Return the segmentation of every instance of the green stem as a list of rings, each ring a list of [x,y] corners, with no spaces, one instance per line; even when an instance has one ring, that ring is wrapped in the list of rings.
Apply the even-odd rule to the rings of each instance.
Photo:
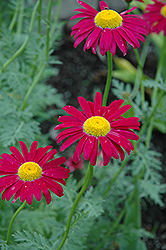
[[[165,55],[166,53],[165,54],[166,41],[166,37],[164,36],[163,40],[163,44],[162,46],[160,55],[158,65],[156,74],[155,79],[156,82],[160,81],[159,80],[159,76],[161,75],[164,64]],[[158,100],[156,106],[157,104],[157,107],[160,102],[164,94],[163,91],[160,91],[158,94],[158,89],[156,88],[154,88],[152,95],[152,107],[156,108],[153,106],[155,106],[156,100]],[[150,124],[149,125],[148,131],[147,132],[146,147],[150,147],[149,146],[150,143],[153,130],[153,127],[154,117],[153,117]]]
[[[138,49],[134,49],[136,56],[138,64],[138,68],[135,80],[134,86],[130,97],[133,99],[134,99],[137,94],[138,91],[140,87],[140,83],[141,85],[142,87],[141,92],[143,94],[142,97],[142,106],[144,103],[144,86],[142,86],[143,85],[142,80],[143,73],[143,69],[147,55],[148,51],[148,47],[150,42],[150,38],[147,38],[144,44],[142,51],[141,57],[140,58],[137,50]]]
[[[137,177],[135,181],[135,188],[134,197],[136,205],[135,207],[136,211],[136,226],[139,230],[141,227],[141,210],[140,199],[139,195],[138,182],[139,177]]]
[[[130,2],[127,2],[127,10],[131,9],[130,8]]]
[[[26,0],[22,0],[21,3],[20,8],[20,12],[18,17],[17,28],[17,33],[20,34],[21,34],[22,30],[23,21],[24,11],[24,1]]]
[[[33,81],[24,98],[21,110],[24,110],[25,109],[27,105],[27,101],[29,97],[36,85],[40,79],[43,73],[46,66],[45,62],[44,64],[43,62],[40,66],[39,64],[39,69],[40,69],[37,75],[35,76]]]
[[[38,43],[38,45],[41,39],[41,35],[42,37],[41,32],[41,23],[42,7],[42,0],[39,0],[38,13],[37,20],[38,18],[38,35],[39,33]],[[30,77],[33,77],[35,70],[36,72],[37,63],[36,63],[38,58],[38,54],[36,54],[31,68],[30,73],[29,72]]]
[[[153,109],[153,110],[151,114],[147,119],[143,125],[140,131],[139,136],[140,138],[142,136],[146,129],[148,125],[149,123],[150,125],[150,122],[154,115],[158,106],[159,106],[160,102],[164,96],[165,94],[166,93],[161,92],[158,98],[158,100],[154,108]]]
[[[2,73],[16,58],[22,53],[26,46],[29,40],[30,36],[30,34],[29,34],[23,44],[22,45],[9,60],[3,65],[1,71],[0,69],[0,73]],[[32,31],[35,19],[35,17],[38,7],[39,2],[37,2],[34,8],[31,18],[29,29],[29,33]]]
[[[18,0],[17,3],[15,11],[13,17],[9,26],[9,30],[12,30],[16,22],[20,7],[21,0]]]
[[[150,124],[149,125],[147,132],[147,135],[145,144],[148,149],[150,143],[153,130],[153,127],[154,117],[153,117]]]
[[[0,2],[0,38],[1,36],[1,30],[2,26],[1,28],[2,20],[2,2]]]
[[[115,182],[120,174],[124,168],[126,164],[129,160],[129,158],[126,158],[122,163],[119,170],[115,175],[108,186],[103,195],[103,198],[107,195],[110,190],[112,186]]]
[[[126,212],[126,207],[124,207],[120,213],[118,217],[111,228],[110,229],[105,236],[104,239],[110,238],[110,236],[118,226],[120,223]],[[127,201],[129,204],[132,200],[135,194],[135,190],[134,188],[133,192],[132,192],[127,200]],[[95,250],[101,250],[104,243],[104,241],[101,241],[100,243]]]
[[[117,227],[124,216],[126,211],[126,210],[125,206],[122,211],[120,213],[117,219],[113,225],[107,233],[105,237],[104,236],[105,239],[109,237],[110,237],[110,236],[114,231]],[[94,249],[96,250],[101,250],[104,244],[104,241],[100,241],[99,245]]]
[[[62,249],[63,246],[66,240],[69,233],[70,227],[71,229],[71,224],[72,218],[75,212],[79,202],[84,193],[90,184],[93,176],[93,166],[89,163],[88,169],[85,177],[84,183],[79,193],[74,202],[70,212],[66,226],[66,230],[63,237],[61,242],[58,248],[56,249],[58,250]]]
[[[9,245],[9,241],[10,239],[12,226],[14,221],[16,217],[19,213],[25,206],[27,202],[25,201],[24,201],[21,206],[17,209],[12,218],[9,225],[7,236],[6,244]]]
[[[107,80],[106,83],[104,93],[103,100],[103,104],[101,105],[106,106],[107,102],[107,100],[111,84],[112,72],[113,68],[112,59],[112,55],[110,51],[108,51],[107,54],[108,70]]]
[[[138,71],[140,71],[139,76],[140,74],[139,80],[141,87],[141,91],[142,105],[142,109],[144,109],[145,96],[145,92],[143,83],[141,79],[143,75],[143,69],[139,55],[138,50],[136,49],[134,49],[136,56],[139,68]]]
[[[163,65],[164,60],[165,56],[166,41],[166,36],[164,36],[163,41],[163,45],[162,46],[160,55],[157,69],[155,79],[157,82],[159,79],[159,77],[161,74],[163,66],[165,67],[165,65]]]
[[[41,35],[41,19],[42,5],[42,0],[39,0],[38,14],[38,34]]]
[[[49,50],[50,36],[50,28],[51,16],[51,12],[53,1],[54,0],[50,0],[49,3],[48,11],[47,20],[47,28],[46,43],[46,62],[48,59],[49,54]]]
[[[59,18],[61,8],[62,0],[58,0],[57,3],[57,7],[56,14],[54,19],[53,24],[50,31],[50,37],[52,37],[54,33],[57,26],[57,22]]]
[[[0,71],[1,74],[4,70],[5,72],[5,70],[18,56],[22,53],[26,46],[29,40],[29,36],[27,36],[26,40],[24,42],[21,46],[9,60],[3,65],[1,70]]]
[[[29,97],[34,89],[36,85],[40,79],[44,71],[47,64],[48,56],[49,56],[50,40],[50,31],[51,15],[51,11],[53,3],[53,0],[50,0],[48,8],[47,23],[47,28],[46,43],[46,47],[45,62],[42,62],[39,66],[37,71],[38,73],[34,78],[33,82],[32,83],[25,96],[23,101],[22,110],[24,110],[25,109],[27,105],[27,101]],[[33,71],[34,67],[33,66],[31,73],[32,75]],[[41,4],[41,0],[39,2],[39,4]],[[59,16],[59,11],[58,14]],[[37,58],[36,59],[37,61]]]
[[[142,82],[143,70],[143,69],[137,49],[134,49],[134,50],[136,57],[138,65],[137,72],[136,76],[133,90],[131,94],[131,98],[133,99],[136,95],[140,87],[141,84],[141,89],[142,107],[143,109],[145,98],[144,87]]]
[[[159,80],[159,76],[161,75],[163,66],[165,67],[164,62],[165,56],[166,40],[166,36],[164,36],[163,40],[163,44],[160,52],[160,56],[159,58],[158,65],[156,73],[155,80],[157,83]],[[157,97],[157,92],[158,92],[157,88],[154,88],[152,96],[152,105],[156,104],[155,103],[155,101]]]

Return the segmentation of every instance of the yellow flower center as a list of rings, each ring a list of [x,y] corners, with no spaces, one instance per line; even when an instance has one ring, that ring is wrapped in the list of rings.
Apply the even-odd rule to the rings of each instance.
[[[161,14],[166,18],[166,5],[162,7],[161,10]]]
[[[87,119],[84,124],[84,126],[83,124],[84,130],[87,134],[92,135],[96,137],[101,136],[105,136],[110,130],[111,129],[110,124],[104,117],[97,116],[93,116],[93,117]]]
[[[42,173],[42,169],[37,163],[33,162],[28,162],[24,163],[20,166],[18,170],[18,174],[20,178],[21,179],[25,181],[32,181],[41,177]]]
[[[109,28],[113,29],[118,27],[122,25],[122,17],[115,11],[107,9],[108,10],[104,10],[100,12],[96,15],[94,20],[96,25],[103,28]]]

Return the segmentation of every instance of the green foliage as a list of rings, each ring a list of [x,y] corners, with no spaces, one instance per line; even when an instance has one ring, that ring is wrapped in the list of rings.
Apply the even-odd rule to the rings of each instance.
[[[138,153],[134,158],[134,162],[133,160],[132,167],[133,175],[136,175],[142,171],[143,168],[144,172],[144,178],[139,180],[139,182],[141,197],[144,197],[149,198],[161,206],[163,206],[164,205],[161,198],[162,198],[162,193],[165,193],[166,188],[166,184],[162,184],[162,177],[160,173],[162,169],[160,160],[161,154],[155,151],[151,150],[147,150],[143,144],[140,144]]]
[[[61,32],[64,22],[57,22],[58,17],[52,12],[49,20],[48,11],[48,0],[43,0],[41,12],[35,7],[38,2],[33,0],[23,1],[11,0],[7,1],[3,0],[0,4],[1,15],[0,30],[0,121],[0,152],[6,152],[12,144],[18,146],[18,140],[23,140],[29,146],[36,138],[41,146],[47,144],[48,136],[41,133],[41,123],[55,120],[61,112],[61,107],[65,105],[63,95],[58,93],[57,89],[49,84],[49,78],[56,76],[59,72],[55,65],[61,63],[56,55],[52,55],[54,50],[58,45],[58,41],[61,37]],[[111,159],[107,167],[94,167],[94,174],[92,182],[79,202],[71,221],[69,234],[62,250],[116,250],[147,250],[144,239],[155,236],[141,226],[141,217],[142,201],[156,204],[160,207],[164,206],[162,196],[166,189],[161,173],[162,169],[161,162],[161,154],[153,150],[153,145],[147,146],[146,130],[140,140],[134,144],[134,150],[129,157],[126,153],[124,166],[120,160]],[[66,224],[74,201],[79,193],[87,167],[85,161],[85,169],[77,174],[70,174],[64,189],[64,197],[60,198],[52,194],[52,202],[47,207],[44,196],[40,202],[34,200],[32,206],[27,205],[19,214],[14,222],[12,229],[12,236],[10,240],[10,246],[6,245],[6,236],[11,217],[20,205],[19,199],[14,203],[0,200],[0,246],[2,250],[14,249],[41,250],[54,250],[58,248],[66,229]],[[143,101],[142,93],[139,89],[136,95],[132,100],[133,85],[112,79],[112,92],[119,99],[123,99],[132,106],[132,111],[126,115],[139,117],[142,127],[149,119],[153,126],[164,132],[166,119],[165,98],[159,104],[154,115],[154,109],[157,99],[152,101],[152,105],[147,101]],[[152,79],[142,81],[145,88],[158,91],[157,94],[165,93],[166,89],[164,79],[160,77],[158,82]],[[137,73],[135,68],[132,79],[134,83],[134,77]],[[55,0],[52,6],[58,4]],[[153,120],[150,119],[153,114]]]
[[[89,217],[97,217],[101,215],[104,211],[103,210],[103,201],[104,203],[102,196],[100,196],[94,189],[93,191],[93,187],[90,187],[88,191],[86,193],[79,207],[80,210],[84,211],[84,213],[87,213]]]
[[[19,243],[17,246],[18,248],[16,249],[24,249],[41,250],[51,250],[51,248],[46,238],[39,234],[35,232],[32,234],[27,231],[23,230],[23,232],[18,232],[13,234],[15,241]]]
[[[131,84],[126,84],[123,82],[118,81],[120,80],[114,79],[112,81],[112,85],[114,88],[112,90],[113,93],[117,98],[122,99],[123,93],[126,92],[130,94],[132,90],[132,88]]]
[[[3,250],[9,250],[9,247],[6,243],[6,241],[0,239],[0,249]]]
[[[51,120],[53,115],[58,115],[58,108],[64,106],[63,96],[57,92],[56,88],[46,84],[45,82],[50,76],[54,76],[58,74],[58,70],[55,68],[55,64],[59,62],[56,56],[53,57],[47,61],[46,56],[46,42],[47,38],[46,35],[37,32],[36,28],[31,32],[30,37],[28,31],[30,15],[29,9],[32,5],[31,0],[24,9],[26,17],[22,24],[22,28],[24,28],[24,33],[20,33],[13,31],[6,32],[8,22],[2,24],[1,32],[0,51],[0,55],[1,59],[0,66],[2,69],[0,76],[0,83],[1,87],[0,94],[0,112],[1,116],[0,129],[0,142],[2,150],[6,147],[17,143],[18,140],[23,140],[30,144],[35,139],[41,137],[40,124],[46,120]],[[4,68],[4,66],[22,45],[26,40],[28,39],[25,48],[8,66]],[[61,25],[53,25],[56,30],[56,35],[51,36],[49,43],[51,44],[55,43],[55,39],[59,39],[61,35],[60,32]],[[15,11],[17,1],[10,1],[9,6],[7,4],[6,8]],[[27,94],[34,82],[36,82],[29,99],[25,100]],[[49,50],[49,54],[51,54],[52,49],[50,46]],[[47,113],[48,106],[52,106]],[[54,62],[54,68],[50,65]],[[37,19],[35,23],[37,25]]]
[[[166,91],[166,87],[164,82],[162,78],[160,76],[159,81],[159,82],[152,79],[148,80],[144,80],[143,83],[145,87],[149,88],[153,88],[162,90]]]

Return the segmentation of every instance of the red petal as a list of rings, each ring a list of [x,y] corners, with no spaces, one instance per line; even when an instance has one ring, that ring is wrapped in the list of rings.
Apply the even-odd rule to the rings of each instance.
[[[29,156],[30,161],[33,161],[35,157],[38,143],[37,141],[34,141],[31,146]]]
[[[45,155],[42,159],[41,158],[39,162],[38,160],[39,165],[42,166],[46,163],[51,159],[52,159],[57,152],[57,150],[55,149],[53,149]]]
[[[36,150],[36,154],[34,160],[35,162],[39,162],[41,159],[45,154],[48,150],[52,148],[52,146],[48,145],[50,146],[47,146],[43,148],[41,147]]]
[[[86,160],[88,160],[90,155],[93,148],[94,140],[94,136],[89,136],[84,145],[83,152],[83,158]]]
[[[96,116],[100,116],[102,103],[102,96],[100,92],[98,92],[95,94],[94,107],[94,115]]]
[[[79,139],[84,136],[85,133],[83,132],[81,133],[79,133],[67,139],[63,144],[60,149],[62,151],[63,151],[72,144]]]
[[[99,13],[92,7],[88,4],[80,0],[77,0],[78,3],[85,8],[95,14]]]
[[[36,179],[35,182],[38,186],[39,188],[40,189],[41,189],[45,197],[47,204],[50,204],[51,200],[51,196],[49,191],[46,185],[45,184],[45,183],[42,179],[41,177],[40,179]]]
[[[91,165],[94,166],[96,165],[97,156],[98,152],[98,139],[95,137],[94,136],[94,141],[93,146],[90,157],[89,158]]]
[[[16,159],[21,163],[24,163],[25,161],[21,154],[17,148],[13,146],[12,147],[11,145],[10,150],[13,154]]]
[[[92,113],[90,107],[88,103],[84,98],[80,96],[79,98],[78,96],[78,101],[83,111],[88,118],[92,116]]]
[[[35,182],[34,180],[33,182],[31,182],[32,187],[33,191],[33,193],[37,201],[40,201],[42,197],[41,191],[38,186]]]
[[[23,185],[20,191],[20,201],[23,203],[25,200],[26,199],[29,186],[30,182],[28,181],[26,181]]]
[[[71,106],[65,106],[63,109],[68,113],[71,115],[72,115],[78,119],[84,122],[86,120],[86,116],[77,109],[75,107]]]
[[[85,134],[80,140],[77,145],[76,149],[73,156],[73,160],[76,164],[77,162],[80,157],[81,156],[84,145],[88,137],[89,136]]]
[[[24,158],[27,163],[29,160],[29,155],[28,150],[26,145],[23,141],[19,141],[19,143],[21,147]]]
[[[64,157],[61,157],[57,158],[53,160],[52,160],[44,165],[43,167],[43,171],[48,168],[53,167],[57,167],[62,164],[66,161],[66,158]]]

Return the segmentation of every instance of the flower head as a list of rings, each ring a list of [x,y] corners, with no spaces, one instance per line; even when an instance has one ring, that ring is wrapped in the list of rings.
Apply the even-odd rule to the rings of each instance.
[[[10,147],[11,155],[6,153],[2,153],[0,160],[0,193],[2,193],[3,191],[2,198],[4,201],[5,197],[7,201],[11,199],[14,194],[14,203],[20,196],[20,201],[24,203],[25,199],[30,206],[33,200],[33,194],[37,201],[40,201],[43,193],[45,198],[48,205],[51,201],[51,197],[49,189],[59,197],[63,196],[63,188],[59,183],[65,185],[66,183],[63,179],[69,178],[69,170],[59,165],[64,163],[66,159],[63,157],[61,157],[54,159],[54,155],[58,152],[54,149],[50,150],[52,146],[41,147],[37,149],[37,140],[32,143],[29,153],[26,145],[23,141],[19,141],[22,153],[14,146]]]
[[[65,106],[63,109],[72,116],[61,116],[58,120],[62,123],[55,127],[55,130],[64,129],[56,138],[57,142],[58,143],[65,139],[69,137],[61,146],[61,151],[65,150],[65,149],[78,140],[79,140],[73,157],[73,161],[76,162],[79,160],[82,153],[85,160],[89,159],[92,166],[96,165],[97,156],[99,151],[98,146],[98,142],[100,142],[102,150],[103,160],[103,164],[104,166],[108,165],[111,157],[118,159],[120,154],[121,160],[124,160],[125,155],[122,148],[126,151],[128,155],[134,149],[132,143],[128,140],[137,140],[140,138],[131,129],[135,129],[139,130],[139,118],[135,117],[125,118],[122,115],[132,107],[130,105],[126,105],[122,106],[124,100],[113,101],[108,107],[102,105],[102,96],[98,91],[95,96],[94,103],[86,100],[82,97],[78,97],[79,103],[83,111],[80,111],[74,107],[70,106]]]
[[[74,11],[80,12],[72,17],[71,20],[73,19],[82,18],[79,22],[72,27],[72,31],[71,35],[74,35],[75,42],[73,47],[77,47],[85,38],[87,38],[83,50],[89,49],[91,47],[93,53],[96,53],[96,49],[99,42],[99,49],[102,56],[109,51],[114,55],[116,51],[116,43],[122,52],[125,56],[127,52],[127,42],[135,48],[140,47],[140,44],[138,40],[145,42],[143,35],[147,35],[147,32],[145,28],[146,24],[147,24],[143,18],[137,15],[130,14],[128,15],[126,14],[136,9],[137,7],[132,8],[119,14],[119,13],[113,10],[109,9],[108,5],[104,1],[100,1],[100,7],[101,11],[99,12],[92,7],[81,0],[76,1],[84,8],[75,9]]]
[[[75,163],[73,160],[73,155],[70,155],[68,159],[66,160],[65,165],[69,168],[71,172],[73,172],[77,169],[83,169],[84,167],[83,161],[84,162],[82,158],[79,159],[78,162]]]
[[[155,0],[151,0],[155,3],[153,4],[148,4],[143,15],[144,18],[148,23],[149,24],[148,29],[149,33],[150,33],[154,32],[158,34],[162,31],[164,32],[164,36],[166,36],[166,3],[165,3],[161,1]]]

